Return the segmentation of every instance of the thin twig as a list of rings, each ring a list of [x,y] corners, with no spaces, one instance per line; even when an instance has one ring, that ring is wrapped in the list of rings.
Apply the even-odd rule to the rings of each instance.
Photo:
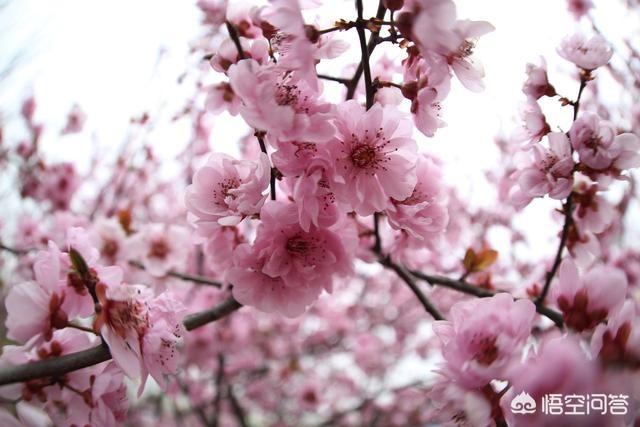
[[[353,98],[359,82],[361,76],[364,70],[364,65],[361,60],[358,66],[348,87],[346,98],[347,100]],[[378,32],[372,32],[367,45],[367,52],[369,57],[374,50],[377,43],[376,42],[378,36]],[[386,12],[386,8],[381,0],[378,5],[377,13],[376,14],[376,18],[383,19]]]
[[[225,364],[225,359],[223,354],[220,351],[218,354],[218,369],[216,377],[216,385],[214,401],[213,405],[214,407],[214,412],[212,421],[210,427],[218,427],[220,421],[221,409],[221,405],[223,393],[223,387]]]
[[[356,0],[356,6],[358,15],[358,19],[356,23],[356,29],[358,34],[361,53],[361,62],[363,69],[365,82],[366,102],[366,109],[368,110],[373,106],[375,90],[373,86],[369,61],[369,50],[365,35],[365,29],[366,21],[363,20],[363,0]]]
[[[228,21],[225,22],[230,37],[234,44],[237,50],[239,60],[240,59],[246,59],[246,56],[243,50],[237,30],[233,24]]]
[[[8,246],[1,243],[0,244],[0,250],[3,250],[8,252],[14,255],[19,256],[28,254],[31,251],[27,250],[24,250],[11,247]]]
[[[482,298],[495,296],[496,292],[471,284],[462,280],[455,280],[444,276],[436,275],[429,275],[419,271],[411,270],[410,273],[414,276],[432,285],[438,285],[464,293]],[[536,311],[540,314],[550,319],[553,323],[561,329],[563,326],[563,319],[561,313],[555,311],[545,306],[536,303]]]
[[[561,233],[561,238],[559,243],[551,270],[547,272],[544,286],[539,296],[536,301],[536,305],[543,305],[553,279],[562,261],[562,254],[567,242],[572,221],[573,201],[573,192],[569,194],[564,205],[564,224]]]
[[[418,286],[413,277],[405,268],[392,261],[388,256],[386,257],[380,256],[379,261],[382,265],[395,271],[398,276],[406,283],[416,296],[426,311],[436,320],[444,320],[443,316],[424,294]]]
[[[317,77],[320,79],[337,82],[343,84],[347,86],[349,86],[351,79],[347,78],[336,77],[323,74],[317,74]]]
[[[167,272],[166,276],[177,278],[182,280],[189,281],[200,284],[212,286],[220,288],[222,287],[222,283],[209,278],[203,276],[190,274],[186,273],[177,272],[172,270],[172,271]],[[141,270],[146,270],[143,264],[137,261],[129,261],[129,264]]]
[[[233,391],[232,385],[228,385],[228,395],[234,415],[240,427],[250,427],[246,420],[245,412],[239,401],[235,395]]]

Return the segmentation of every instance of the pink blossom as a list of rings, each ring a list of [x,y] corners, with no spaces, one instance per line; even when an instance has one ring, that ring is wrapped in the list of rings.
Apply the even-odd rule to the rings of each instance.
[[[114,265],[127,260],[126,259],[127,254],[125,249],[127,236],[122,226],[118,220],[114,218],[100,218],[95,221],[90,233],[91,242],[100,252],[100,260],[106,264],[110,265]]]
[[[220,45],[211,59],[210,63],[213,69],[222,73],[226,73],[231,65],[236,64],[240,59],[236,44],[230,39],[226,39]],[[268,57],[269,46],[266,40],[262,39],[250,40],[241,37],[241,45],[243,52],[246,57],[251,58],[261,63],[265,62]]]
[[[7,309],[7,317],[6,324],[8,331],[8,337],[23,343],[36,336],[45,340],[50,340],[54,330],[65,328],[70,320],[77,316],[86,317],[93,312],[93,304],[84,284],[77,282],[72,274],[68,274],[71,265],[67,254],[61,252],[53,242],[49,242],[49,251],[39,251],[34,266],[35,282],[26,282],[12,287],[6,299]],[[112,282],[113,269],[107,268],[98,268],[98,271],[92,269],[92,274],[107,282]],[[31,313],[27,321],[23,317],[23,313]]]
[[[615,218],[616,214],[614,206],[604,197],[598,193],[598,185],[594,184],[589,187],[584,186],[580,186],[579,190],[574,192],[574,200],[577,206],[574,212],[574,220],[579,230],[589,231],[593,233],[602,233],[611,225]]]
[[[491,407],[490,403],[480,391],[472,390],[468,390],[445,378],[440,378],[427,393],[430,405],[428,407],[428,416],[430,421],[440,423],[444,426],[469,427],[490,426],[494,425],[491,416]]]
[[[535,143],[540,141],[544,136],[548,134],[551,130],[541,109],[537,102],[530,98],[521,106],[520,110],[521,126],[514,133],[512,137],[516,142],[526,142],[525,147],[530,147]]]
[[[580,277],[578,270],[571,258],[566,258],[560,266],[558,284],[552,288],[552,299],[557,302],[558,306],[562,311],[565,322],[568,326],[577,331],[594,328],[608,316],[611,312],[622,304],[626,295],[627,283],[626,277],[622,271],[608,266],[596,266]]]
[[[606,169],[613,165],[622,169],[640,166],[640,155],[637,151],[640,147],[640,142],[635,134],[627,133],[617,135],[614,126],[610,123],[599,118],[595,113],[585,113],[574,122],[570,130],[570,137],[572,145],[579,153],[581,162],[596,170]]]
[[[608,63],[612,56],[613,52],[608,43],[600,35],[596,35],[588,39],[581,33],[577,33],[563,39],[558,50],[559,55],[583,69],[589,71],[593,70]]]
[[[149,290],[142,286],[120,284],[115,286],[109,286],[101,283],[96,286],[96,291],[100,306],[94,324],[94,329],[100,332],[110,351],[116,364],[131,378],[139,378],[143,376],[141,341],[149,325],[148,307],[146,301],[150,299]]]
[[[87,117],[83,110],[77,105],[74,105],[69,113],[67,117],[67,122],[64,129],[62,131],[63,134],[68,134],[81,132],[84,126]]]
[[[593,411],[588,415],[577,416],[545,414],[542,410],[538,410],[532,414],[514,414],[509,407],[512,399],[522,392],[529,394],[541,409],[543,396],[550,394],[565,396],[576,394],[581,395],[587,395],[591,393],[607,393],[603,388],[598,366],[594,361],[588,359],[581,347],[579,341],[573,336],[567,337],[550,339],[543,342],[538,353],[529,358],[523,363],[510,369],[508,376],[512,386],[500,402],[508,424],[529,427],[552,425],[561,425],[569,427],[593,427],[611,425],[598,411]]]
[[[417,181],[415,169],[417,148],[415,141],[411,139],[410,122],[395,109],[377,104],[367,111],[355,101],[348,101],[339,105],[335,123],[338,130],[337,137],[328,143],[329,157],[334,161],[331,186],[338,199],[347,204],[360,215],[369,215],[375,212],[384,210],[389,204],[389,198],[404,200],[411,195]]]
[[[635,301],[627,300],[609,316],[609,321],[605,324],[599,324],[595,329],[591,339],[591,346],[592,354],[598,357],[604,364],[615,366],[622,366],[626,365],[632,367],[638,366],[640,362],[640,317],[637,303]]]
[[[130,238],[128,252],[130,259],[141,262],[147,272],[152,275],[158,277],[164,277],[170,270],[182,269],[186,263],[189,252],[184,249],[189,240],[189,234],[186,228],[180,226],[152,223],[146,225]]]
[[[442,342],[445,364],[442,369],[442,373],[466,388],[480,388],[495,379],[505,379],[505,370],[517,355],[522,345],[529,336],[535,314],[535,305],[527,300],[514,301],[510,294],[500,293],[493,297],[459,302],[451,308],[448,321],[438,321],[433,324],[434,331]]]
[[[68,209],[72,198],[80,184],[75,168],[72,163],[60,163],[45,167],[39,179],[40,185],[36,194],[34,197],[38,200],[49,200],[53,208],[59,210],[64,210]]]
[[[203,250],[207,266],[210,270],[223,277],[226,272],[233,264],[233,252],[238,245],[246,242],[243,236],[236,226],[227,227],[219,225],[215,223],[207,223],[199,226],[198,231],[203,237]]]
[[[534,145],[532,151],[533,157],[528,165],[513,174],[513,178],[517,179],[518,186],[511,195],[512,201],[519,207],[526,206],[534,197],[541,197],[547,194],[553,199],[564,199],[570,194],[573,183],[573,170],[574,164],[568,138],[563,133],[555,132],[548,135],[550,149],[546,149],[541,145]]]
[[[182,323],[182,319],[186,314],[186,310],[175,294],[165,292],[149,302],[149,327],[145,332],[142,338],[142,348],[144,369],[156,380],[161,387],[165,388],[164,374],[175,374],[178,367],[178,361],[177,346],[186,331]],[[144,380],[139,389],[144,388]],[[142,378],[146,377],[143,372]]]
[[[447,67],[440,62],[436,61],[421,61],[416,65],[405,70],[405,83],[402,88],[402,92],[404,96],[412,101],[411,110],[417,128],[424,134],[430,137],[434,135],[437,129],[446,126],[445,122],[441,120],[442,101],[446,98],[450,89],[450,74]]]
[[[45,407],[56,425],[91,425],[109,427],[114,427],[123,422],[127,409],[126,387],[124,383],[122,371],[112,362],[107,362],[67,374],[63,381],[64,386],[59,388],[54,386],[47,388],[48,401]],[[52,357],[75,352],[94,346],[95,342],[90,342],[86,334],[72,330],[64,330],[56,333],[50,345],[39,348],[37,353]]]
[[[309,304],[316,299],[323,288],[331,292],[334,274],[347,274],[350,270],[350,262],[340,237],[329,229],[310,227],[309,231],[304,231],[298,222],[298,214],[295,205],[279,202],[265,204],[261,214],[261,222],[253,245],[244,244],[239,246],[234,253],[234,262],[236,266],[229,271],[228,279],[233,285],[233,295],[241,303],[255,306],[264,311],[278,311],[287,316],[294,317],[302,313]]]
[[[6,298],[7,315],[6,324],[8,338],[23,343],[34,337],[42,334],[50,336],[53,328],[65,328],[68,317],[60,308],[61,303],[59,294],[50,292],[34,282],[26,282],[12,287]],[[24,318],[24,313],[30,313],[29,319]]]
[[[477,92],[484,90],[484,84],[482,80],[484,76],[484,68],[477,58],[472,57],[477,38],[495,30],[492,24],[485,21],[479,21],[461,20],[456,23],[455,32],[461,41],[455,50],[445,55],[448,63],[462,84],[468,89]]]
[[[306,27],[298,0],[272,0],[270,5],[262,11],[262,17],[280,31],[271,39],[271,44],[279,54],[278,67],[285,71],[297,71],[296,75],[299,79],[304,80],[311,89],[318,90],[319,84],[315,68],[315,47],[313,42],[317,41],[318,36],[312,27]]]
[[[211,87],[209,91],[205,102],[207,111],[211,113],[218,113],[222,111],[228,111],[233,116],[237,115],[240,108],[240,99],[237,97],[230,84],[226,82],[222,82]]]
[[[411,196],[401,201],[394,200],[391,207],[386,211],[391,228],[405,231],[415,238],[421,240],[432,240],[443,232],[448,222],[449,217],[446,206],[446,196],[442,189],[442,174],[439,163],[429,157],[422,155],[419,159],[416,171],[418,181]]]
[[[484,21],[457,20],[456,5],[450,0],[436,0],[425,2],[413,2],[413,12],[406,12],[397,17],[402,32],[412,38],[417,43],[423,56],[427,60],[438,56],[444,58],[463,85],[469,90],[478,91],[484,88],[482,80],[484,73],[482,66],[472,55],[478,37],[494,30],[492,25]],[[406,20],[408,28],[404,28]]]
[[[246,217],[258,214],[267,196],[263,193],[269,185],[270,169],[267,157],[262,155],[259,163],[242,160],[236,160],[229,156],[215,152],[209,158],[206,164],[195,172],[193,179],[193,184],[187,187],[185,201],[190,212],[203,222],[216,222],[221,225],[226,226],[236,225]]]
[[[544,96],[554,97],[556,94],[555,88],[548,82],[546,61],[541,57],[541,65],[539,66],[532,64],[527,64],[526,69],[528,77],[522,89],[525,94],[530,98],[536,100]]]
[[[273,163],[284,176],[284,188],[289,191],[298,209],[300,226],[307,232],[312,224],[317,227],[328,227],[334,224],[338,219],[339,212],[335,202],[335,198],[330,185],[330,173],[331,167],[324,145],[305,142],[278,142],[278,149],[272,156]]]
[[[334,133],[334,128],[329,121],[330,117],[331,105],[318,101],[318,93],[303,80],[297,79],[295,73],[284,73],[278,68],[272,65],[266,66],[261,66],[255,61],[249,59],[241,61],[230,68],[228,72],[231,86],[235,94],[240,97],[242,103],[240,113],[247,123],[258,130],[268,131],[267,135],[271,139],[279,139],[318,142],[327,141]]]
[[[573,14],[575,19],[577,20],[586,15],[593,6],[592,0],[567,0],[567,6],[569,11]]]

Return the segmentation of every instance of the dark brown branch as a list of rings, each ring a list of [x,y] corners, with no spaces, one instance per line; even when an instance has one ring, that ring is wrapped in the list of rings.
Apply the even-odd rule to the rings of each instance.
[[[228,395],[234,415],[239,426],[242,427],[250,427],[246,420],[245,412],[239,401],[235,395],[233,389],[230,384],[228,387]]]
[[[424,294],[417,285],[412,275],[403,267],[393,262],[388,256],[384,257],[380,256],[379,261],[382,265],[396,272],[397,275],[406,283],[416,296],[426,311],[436,320],[444,320],[443,316]]]
[[[567,198],[566,202],[564,205],[564,224],[561,233],[561,237],[551,270],[547,272],[545,283],[541,292],[536,301],[536,305],[540,305],[544,304],[545,299],[548,294],[552,281],[562,261],[562,254],[567,242],[572,221],[573,201],[573,192]]]
[[[361,76],[364,70],[364,65],[362,61],[359,64],[349,85],[347,91],[346,99],[352,99],[354,96]],[[369,57],[374,50],[377,43],[376,41],[379,33],[373,32],[371,35],[367,45],[367,53]],[[381,0],[378,5],[376,16],[377,19],[383,19],[386,12],[386,8]]]
[[[92,348],[57,357],[20,365],[4,367],[0,369],[0,385],[24,382],[38,378],[51,377],[58,377],[70,372],[98,364],[111,359],[110,351],[106,345],[99,345]],[[210,309],[189,315],[182,321],[187,330],[191,330],[222,318],[243,306],[234,299],[230,298]]]
[[[337,82],[345,85],[348,86],[350,85],[351,79],[338,77],[331,76],[323,74],[317,74],[317,77],[320,79]]]
[[[214,407],[214,412],[212,421],[210,427],[218,427],[220,421],[221,409],[221,405],[223,394],[223,387],[225,364],[225,359],[223,354],[219,352],[218,355],[218,369],[216,377],[216,387],[214,401],[213,405]]]
[[[363,0],[356,0],[356,6],[358,15],[358,19],[356,23],[356,28],[358,35],[361,52],[361,62],[363,69],[365,82],[366,102],[366,110],[370,109],[373,105],[375,92],[375,88],[373,86],[369,61],[369,50],[365,35],[365,27],[366,23],[363,19]]]
[[[226,27],[229,33],[229,35],[235,46],[237,50],[239,59],[246,59],[246,56],[243,50],[238,33],[234,25],[228,21],[226,21]]]
[[[409,272],[414,276],[432,285],[437,285],[449,288],[467,294],[482,298],[495,296],[496,292],[471,284],[462,280],[456,280],[446,277],[438,275],[430,275],[417,271],[413,270]],[[561,329],[563,326],[563,319],[561,313],[555,311],[545,306],[536,303],[536,311],[540,314],[550,319],[553,323]]]
[[[271,200],[276,200],[276,177],[278,173],[274,167],[270,167],[270,196]],[[266,145],[264,139],[264,132],[260,131],[256,131],[254,134],[258,140],[261,152],[268,156]]]
[[[11,247],[8,246],[1,243],[0,244],[0,250],[3,250],[17,256],[24,255],[28,254],[31,251],[27,250],[24,250]]]
[[[212,308],[186,316],[182,323],[188,331],[198,328],[207,324],[218,320],[230,314],[236,310],[242,307],[242,305],[231,297]]]

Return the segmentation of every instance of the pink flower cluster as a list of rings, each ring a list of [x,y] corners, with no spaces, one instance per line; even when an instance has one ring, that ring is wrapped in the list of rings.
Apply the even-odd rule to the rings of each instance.
[[[6,297],[7,313],[7,336],[20,344],[4,350],[0,363],[6,366],[54,357],[87,349],[97,344],[101,337],[108,346],[114,360],[88,369],[49,379],[26,383],[19,387],[7,387],[0,390],[7,399],[19,396],[28,401],[35,399],[48,402],[53,419],[77,425],[97,425],[112,426],[123,420],[127,402],[123,374],[142,381],[139,389],[142,393],[147,376],[151,375],[159,384],[164,385],[164,376],[175,372],[177,365],[176,346],[183,332],[181,320],[185,309],[172,294],[166,292],[156,296],[145,286],[123,283],[123,270],[117,266],[105,267],[99,263],[100,251],[92,246],[86,232],[79,228],[70,228],[67,234],[67,253],[50,240],[48,250],[39,252],[34,263],[34,280],[13,286]],[[71,419],[65,411],[72,407],[74,412]]]

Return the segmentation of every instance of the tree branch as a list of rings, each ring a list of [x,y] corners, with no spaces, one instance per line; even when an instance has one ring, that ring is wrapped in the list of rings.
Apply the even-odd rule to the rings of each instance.
[[[245,412],[243,408],[235,395],[233,391],[232,385],[228,385],[228,395],[234,415],[240,427],[250,427],[246,420]]]
[[[195,275],[173,271],[169,271],[166,276],[177,278],[183,280],[205,285],[208,285],[220,288],[222,287],[222,283],[206,277],[198,275]],[[146,270],[143,264],[137,261],[129,261],[129,264],[133,266],[142,270]]]
[[[536,305],[540,305],[544,304],[545,299],[549,291],[551,283],[562,261],[562,254],[567,242],[572,221],[573,199],[573,193],[570,193],[564,206],[564,224],[562,229],[560,241],[551,270],[547,272],[544,286],[539,296],[536,301]]]
[[[481,298],[490,297],[494,296],[496,292],[476,286],[462,280],[456,280],[446,277],[438,275],[429,275],[419,271],[411,270],[410,273],[414,276],[425,281],[431,285],[438,285]],[[536,304],[536,311],[540,314],[550,319],[554,324],[560,328],[563,328],[563,319],[561,313],[540,304]]]
[[[420,289],[411,275],[405,268],[395,263],[387,256],[379,256],[379,262],[384,266],[395,271],[398,276],[406,283],[416,296],[426,311],[436,320],[444,320],[444,318],[438,310],[429,300]]]
[[[364,65],[361,60],[354,74],[348,87],[347,92],[346,99],[352,99],[354,96],[361,76],[364,70]],[[367,45],[367,56],[371,55],[377,44],[376,40],[379,33],[373,32],[371,35]],[[383,19],[386,13],[386,8],[381,0],[378,5],[376,16],[377,19]]]
[[[45,377],[58,377],[70,372],[98,364],[110,360],[112,356],[107,346],[103,344],[95,347],[62,356],[14,366],[7,366],[0,369],[0,386],[13,383],[18,383]],[[182,323],[188,331],[192,330],[225,317],[242,306],[232,297],[209,309],[186,316]]]

